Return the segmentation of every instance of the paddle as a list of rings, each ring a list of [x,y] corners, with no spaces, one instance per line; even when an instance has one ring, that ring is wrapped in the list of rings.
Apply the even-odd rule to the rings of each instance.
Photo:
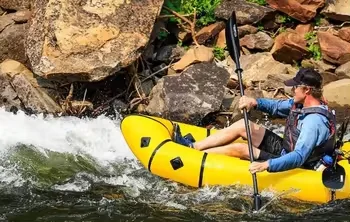
[[[323,170],[322,175],[322,181],[325,187],[326,187],[332,190],[337,190],[343,188],[345,181],[345,177],[346,175],[345,170],[341,165],[337,164],[334,166],[328,167]]]
[[[226,25],[225,32],[226,42],[229,53],[231,57],[236,63],[236,68],[235,72],[237,73],[239,82],[241,96],[244,96],[242,77],[241,73],[243,71],[240,66],[239,55],[240,57],[240,49],[236,19],[235,11],[233,11],[231,16],[228,21]],[[247,134],[248,144],[249,150],[250,162],[253,162],[253,151],[251,137],[250,132],[250,128],[248,120],[248,114],[246,109],[243,109],[245,124]],[[254,197],[254,207],[257,212],[261,208],[261,198],[258,192],[256,173],[252,174],[253,180],[254,194],[253,199]]]

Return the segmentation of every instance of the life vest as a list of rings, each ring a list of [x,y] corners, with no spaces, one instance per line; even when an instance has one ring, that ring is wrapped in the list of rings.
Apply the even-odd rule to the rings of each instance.
[[[312,152],[304,164],[304,167],[308,168],[312,168],[314,163],[317,163],[325,154],[332,155],[334,151],[336,139],[336,124],[335,115],[329,110],[324,109],[319,107],[309,107],[303,108],[300,106],[301,104],[296,105],[294,104],[287,118],[286,122],[286,126],[284,131],[283,142],[283,147],[287,153],[291,152],[295,149],[295,145],[297,141],[301,130],[297,129],[298,123],[298,115],[300,114],[307,115],[313,113],[317,113],[323,115],[327,118],[329,122],[330,136],[325,142],[314,148]]]

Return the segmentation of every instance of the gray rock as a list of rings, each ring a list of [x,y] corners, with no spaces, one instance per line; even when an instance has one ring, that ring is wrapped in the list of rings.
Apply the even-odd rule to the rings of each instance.
[[[335,73],[341,77],[343,77],[350,78],[350,61],[338,67],[335,71]]]
[[[0,16],[0,63],[4,61],[6,59],[11,59],[15,60],[24,64],[29,68],[30,64],[27,57],[25,53],[25,40],[27,33],[28,27],[30,26],[26,23],[20,24],[14,24],[14,22],[11,23],[5,26],[1,26],[1,20],[3,21]],[[3,27],[3,29],[1,32],[1,27]]]
[[[0,64],[0,106],[4,106],[8,110],[12,110],[14,107],[18,110],[22,110],[31,113],[50,113],[54,114],[62,112],[61,107],[48,95],[48,91],[43,87],[41,85],[43,82],[38,81],[32,73],[22,64],[16,61],[12,60],[6,60]],[[49,85],[46,83],[46,87]]]
[[[201,63],[197,63],[188,67],[181,75],[164,76],[152,90],[150,102],[146,109],[146,112],[152,115],[162,116],[173,120],[191,123],[198,123],[205,116],[211,112],[217,111],[219,110],[223,100],[225,88],[229,78],[229,73],[223,68],[218,67],[214,64],[209,62],[205,62]]]
[[[168,46],[161,47],[157,52],[156,56],[155,61],[160,62],[164,62],[168,63],[172,61],[170,60],[175,60],[172,62],[175,62],[179,60],[185,53],[185,51],[183,48],[176,45],[166,45]]]
[[[271,8],[262,6],[255,4],[249,2],[245,0],[223,0],[216,9],[215,12],[216,17],[223,19],[228,19],[231,17],[232,11],[236,11],[237,23],[238,25],[251,24],[255,24],[260,21],[264,19],[268,19],[273,18],[275,14],[275,10]]]

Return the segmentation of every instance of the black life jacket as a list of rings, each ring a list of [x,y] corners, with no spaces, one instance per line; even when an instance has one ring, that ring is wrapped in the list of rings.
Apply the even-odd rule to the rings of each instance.
[[[286,125],[283,138],[283,147],[287,153],[292,151],[295,149],[295,145],[300,134],[300,130],[297,129],[298,123],[298,115],[301,114],[307,115],[313,113],[317,113],[323,115],[327,118],[329,122],[330,136],[326,141],[313,149],[313,151],[303,165],[306,168],[312,168],[314,164],[315,164],[325,155],[332,155],[334,151],[336,139],[336,123],[335,116],[330,110],[326,110],[322,108],[318,107],[313,107],[301,108],[300,104],[296,105],[294,104],[288,116],[286,121]]]

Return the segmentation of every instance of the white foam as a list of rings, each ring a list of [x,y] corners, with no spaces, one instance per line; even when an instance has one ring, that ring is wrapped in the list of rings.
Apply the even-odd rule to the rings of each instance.
[[[119,125],[121,120],[112,120],[104,116],[100,116],[95,119],[81,119],[74,117],[63,117],[55,118],[51,116],[45,118],[42,116],[27,116],[22,111],[15,115],[0,108],[0,152],[11,152],[9,149],[19,143],[27,145],[32,145],[40,151],[44,153],[44,149],[61,153],[82,154],[86,154],[91,156],[97,160],[102,165],[107,165],[119,159],[135,159],[135,157],[128,147],[121,133]]]

